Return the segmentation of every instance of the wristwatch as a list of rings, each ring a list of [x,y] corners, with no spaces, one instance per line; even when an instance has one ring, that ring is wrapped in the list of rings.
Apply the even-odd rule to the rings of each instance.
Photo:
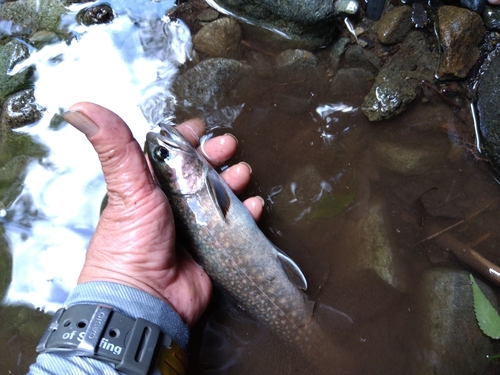
[[[133,319],[105,305],[92,305],[83,304],[59,309],[54,315],[35,350],[40,353],[52,353],[73,356],[85,356],[113,363],[116,369],[128,375],[185,375],[187,367],[187,356],[179,345],[173,341],[171,337],[161,331],[159,326],[141,318]]]

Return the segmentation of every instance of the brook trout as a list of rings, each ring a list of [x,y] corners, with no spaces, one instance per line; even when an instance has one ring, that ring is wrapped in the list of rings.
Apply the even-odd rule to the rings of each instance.
[[[219,175],[199,153],[183,137],[174,127],[168,126],[161,134],[149,132],[146,136],[145,151],[160,186],[168,198],[174,213],[176,224],[186,236],[187,246],[215,284],[219,286],[250,314],[269,328],[280,337],[291,343],[308,356],[322,356],[317,353],[330,347],[329,340],[314,319],[312,305],[301,290],[307,288],[306,280],[299,268],[291,259],[273,245],[259,229],[250,213]]]

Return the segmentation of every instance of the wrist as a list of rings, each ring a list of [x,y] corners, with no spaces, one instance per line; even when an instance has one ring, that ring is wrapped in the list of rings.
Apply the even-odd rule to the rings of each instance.
[[[89,283],[100,282],[122,285],[139,290],[165,302],[171,306],[156,289],[152,288],[149,284],[142,282],[137,278],[127,274],[115,272],[102,268],[84,265],[77,282],[78,285]]]
[[[92,281],[77,285],[68,297],[64,306],[70,306],[78,304],[92,304],[96,305],[101,304],[111,306],[117,311],[135,319],[140,318],[153,323],[159,326],[161,331],[168,335],[185,350],[189,339],[189,329],[175,310],[163,300],[155,297],[139,289],[129,286],[117,283],[105,281]]]
[[[65,308],[61,308],[54,314],[37,347],[37,352],[68,356],[92,358],[99,361],[113,364],[117,370],[128,375],[185,375],[187,367],[187,358],[183,350],[167,335],[162,332],[158,326],[141,318],[133,319],[117,311],[110,306],[83,304],[79,304]]]

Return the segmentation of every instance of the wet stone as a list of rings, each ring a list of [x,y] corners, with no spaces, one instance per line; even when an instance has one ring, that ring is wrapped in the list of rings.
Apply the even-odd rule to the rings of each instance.
[[[2,126],[6,126],[10,128],[16,128],[31,124],[39,120],[42,116],[42,108],[35,103],[34,90],[32,89],[25,89],[27,90],[22,90],[8,97],[4,102],[2,112],[0,119]]]
[[[0,102],[8,95],[14,92],[23,86],[27,84],[29,79],[32,75],[32,69],[30,68],[24,70],[14,75],[9,75],[8,72],[19,62],[30,56],[27,48],[24,44],[14,40],[0,47]]]
[[[419,28],[424,28],[429,22],[429,16],[427,12],[421,3],[413,3],[412,6],[412,14],[411,18],[413,26],[418,29]]]
[[[430,49],[422,33],[412,31],[408,36],[397,52],[386,62],[380,70],[370,91],[364,100],[362,108],[363,112],[370,121],[378,121],[389,118],[404,111],[408,105],[421,93],[420,82],[424,80],[432,81],[438,58],[437,52]]]
[[[416,316],[420,316],[420,331],[422,335],[413,366],[415,375],[434,374],[446,375],[467,374],[484,374],[488,364],[487,357],[492,351],[491,341],[479,328],[474,314],[472,290],[469,278],[469,272],[443,268],[429,269],[422,277],[418,293],[419,310]],[[494,306],[498,305],[491,289],[476,278],[481,289]]]
[[[100,24],[104,24],[112,22],[114,18],[114,13],[112,9],[109,5],[103,4],[93,6],[83,9],[78,13],[76,17],[79,23],[88,26]]]
[[[250,24],[256,25],[263,32],[254,36],[260,39],[264,38],[268,43],[274,36],[274,43],[279,49],[301,48],[310,50],[325,46],[332,40],[335,30],[336,14],[334,2],[321,0],[297,1],[287,1],[277,2],[273,0],[238,1],[230,0],[210,0],[209,4],[214,2],[217,10],[223,12],[224,10],[234,15],[249,24],[243,26],[245,28]],[[279,36],[279,33],[287,34],[287,37]],[[276,30],[280,33],[273,32],[268,30]]]
[[[410,30],[412,25],[412,7],[406,5],[402,6],[396,7],[382,15],[381,19],[380,19],[377,33],[380,43],[388,45],[394,44],[402,42],[407,34]]]
[[[500,6],[486,5],[485,9],[482,15],[483,20],[485,27],[489,30],[500,30]]]
[[[438,11],[438,17],[439,21],[438,30],[443,48],[443,53],[441,57],[438,72],[439,79],[444,80],[465,78],[472,67],[478,60],[480,53],[478,46],[485,36],[485,29],[481,17],[476,13],[467,9],[453,6],[441,6]]]
[[[339,38],[332,46],[330,54],[331,64],[332,70],[336,71],[340,62],[340,58],[344,53],[348,44],[350,43],[350,39],[348,38]]]
[[[233,19],[228,17],[222,18],[207,24],[193,37],[193,45],[196,50],[212,57],[234,57],[238,54],[241,37],[241,28],[238,22]]]
[[[336,0],[335,3],[335,8],[338,14],[339,13],[343,13],[351,15],[355,15],[358,12],[359,8],[359,4],[357,1],[353,0]]]
[[[384,9],[385,5],[385,0],[369,0],[367,1],[366,12],[366,16],[370,19],[376,21],[380,19]]]
[[[480,122],[479,126],[482,138],[481,146],[483,147],[490,162],[493,168],[500,174],[500,124],[498,120],[500,117],[500,55],[496,55],[492,60],[487,69],[480,80],[478,91],[478,98],[477,105],[479,114]]]
[[[460,5],[463,7],[475,12],[479,14],[483,14],[486,4],[487,4],[487,0],[460,0]]]

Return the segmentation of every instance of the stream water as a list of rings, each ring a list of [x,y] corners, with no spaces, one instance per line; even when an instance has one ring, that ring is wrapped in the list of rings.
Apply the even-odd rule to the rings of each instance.
[[[458,268],[465,267],[430,241],[423,242],[422,219],[430,217],[443,228],[496,201],[500,190],[486,164],[473,156],[468,145],[459,142],[458,133],[473,131],[469,119],[464,123],[446,103],[435,100],[417,102],[396,118],[376,124],[367,121],[360,108],[365,93],[333,98],[327,90],[305,87],[303,82],[291,82],[284,86],[269,81],[268,85],[252,88],[256,95],[234,107],[230,129],[214,129],[214,133],[232,132],[239,138],[239,150],[234,161],[244,160],[253,166],[252,181],[244,196],[261,195],[267,202],[261,226],[266,235],[296,261],[309,281],[308,297],[345,313],[356,323],[349,327],[330,327],[357,360],[350,372],[376,374],[408,373],[419,345],[418,282],[421,273],[437,264]],[[30,163],[20,196],[10,207],[0,210],[0,218],[12,255],[12,280],[3,303],[0,326],[0,374],[23,374],[35,358],[34,347],[49,318],[42,312],[52,312],[60,306],[75,283],[90,236],[95,228],[105,187],[96,155],[82,134],[64,123],[54,127],[51,119],[77,101],[92,101],[112,109],[128,123],[140,144],[158,119],[173,116],[177,102],[170,89],[180,65],[189,59],[190,43],[189,32],[181,23],[158,20],[171,3],[152,3],[139,18],[140,12],[115,9],[119,15],[112,24],[87,27],[66,23],[78,37],[69,44],[59,43],[42,48],[16,69],[32,64],[37,64],[36,102],[45,108],[42,121],[17,130],[28,134],[51,150],[44,158]],[[307,364],[294,352],[217,292],[210,308],[192,333],[189,374],[298,374],[308,370]],[[395,255],[396,281],[391,285],[360,260],[360,247],[369,247],[365,242],[366,219],[374,209],[383,229],[377,238],[388,243]],[[493,261],[500,261],[497,254],[499,211],[491,207],[456,233],[465,241],[481,240],[476,249]],[[309,90],[314,108],[296,112],[276,101],[277,94]],[[413,161],[407,155],[403,166],[392,163],[391,152],[415,156],[417,167],[406,169]],[[422,211],[423,194],[428,198]],[[328,203],[327,196],[339,204]]]

